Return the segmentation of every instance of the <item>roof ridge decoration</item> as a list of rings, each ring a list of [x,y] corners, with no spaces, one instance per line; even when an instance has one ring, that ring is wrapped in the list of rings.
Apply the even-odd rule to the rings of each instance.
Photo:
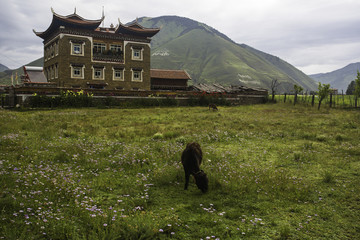
[[[97,22],[101,21],[101,22],[105,19],[105,15],[103,13],[101,18],[96,20],[92,20],[86,19],[82,17],[76,13],[76,8],[75,6],[74,13],[66,16],[61,15],[55,12],[53,8],[51,6],[51,10],[53,14],[53,16],[55,16],[62,19],[77,18],[79,20],[87,22]]]
[[[60,27],[68,29],[80,29],[95,32],[103,22],[105,18],[104,12],[102,15],[101,19],[93,20],[86,19],[80,16],[76,12],[76,8],[74,9],[74,13],[66,16],[61,15],[56,13],[52,7],[51,9],[53,16],[52,21],[49,27],[43,32],[38,32],[33,29],[33,32],[39,37],[45,40],[50,38]],[[137,21],[129,25],[125,25],[120,22],[120,19],[118,19],[119,24],[115,28],[112,33],[121,35],[137,37],[143,39],[148,39],[148,40],[160,31],[160,28],[146,28],[140,25]]]

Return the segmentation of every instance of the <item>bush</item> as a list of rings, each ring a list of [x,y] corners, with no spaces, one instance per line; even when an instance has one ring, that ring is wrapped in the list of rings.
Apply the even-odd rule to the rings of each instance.
[[[188,105],[191,106],[208,106],[210,103],[218,105],[229,106],[231,105],[229,101],[227,101],[225,97],[221,95],[217,94],[210,94],[202,93],[201,95],[197,96],[191,96],[188,101]]]
[[[326,172],[323,174],[323,182],[326,183],[331,183],[335,182],[335,178],[332,172],[328,171],[324,171]]]
[[[66,92],[61,92],[60,96],[50,97],[45,95],[41,95],[36,93],[31,96],[28,101],[30,101],[28,103],[29,107],[33,108],[62,107],[88,107],[92,106],[92,94],[84,92],[83,90],[76,92],[67,90]]]
[[[164,137],[162,133],[155,133],[152,138],[155,140],[159,140],[164,138]]]
[[[112,107],[116,106],[122,108],[158,107],[178,106],[179,102],[176,98],[170,97],[162,98],[156,97],[142,98],[127,100],[121,100],[110,96],[103,98],[93,98],[93,95],[82,90],[78,91],[72,91],[68,90],[63,92],[59,96],[51,97],[45,95],[35,94],[29,98],[28,102],[26,105],[32,108],[43,108],[66,107],[73,107],[77,108],[82,107],[97,107],[101,108],[106,107]],[[213,104],[225,106],[231,106],[230,102],[222,95],[216,94],[209,94],[203,93],[198,95],[192,96],[188,99],[188,106],[207,106],[212,103]]]

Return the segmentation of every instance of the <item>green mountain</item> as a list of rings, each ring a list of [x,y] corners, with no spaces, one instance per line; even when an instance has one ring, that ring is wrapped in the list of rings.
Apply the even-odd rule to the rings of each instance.
[[[190,19],[174,16],[165,16],[154,18],[144,18],[138,19],[138,22],[145,27],[156,28],[161,28],[161,31],[153,37],[152,44],[152,57],[151,62],[152,68],[178,69],[186,69],[191,76],[194,83],[219,83],[225,85],[237,85],[239,84],[251,87],[260,87],[269,89],[273,79],[277,79],[281,84],[277,90],[283,92],[292,90],[294,84],[300,85],[306,90],[314,90],[318,87],[313,80],[297,69],[279,58],[262,52],[243,44],[241,45],[236,43],[226,36],[213,28]]]
[[[283,72],[289,77],[293,79],[293,80],[296,84],[304,87],[304,89],[315,90],[316,90],[318,86],[317,85],[312,78],[311,78],[307,75],[290,64],[283,60],[278,57],[265,53],[250,47],[244,44],[239,45],[245,48],[246,48],[252,52],[260,57],[265,59],[278,69]],[[286,88],[292,90],[293,88],[293,82],[289,82],[286,84],[291,84]]]
[[[347,88],[351,81],[355,80],[357,75],[357,71],[360,70],[360,63],[352,63],[343,68],[327,73],[323,73],[311,75],[309,76],[316,81],[327,84],[330,84],[331,88],[335,88],[344,91],[344,94],[346,92]]]
[[[0,72],[2,72],[9,69],[9,68],[2,64],[0,64]]]
[[[153,18],[141,18],[137,21],[145,27],[154,28],[161,28],[161,31],[152,38],[152,48],[151,67],[161,69],[186,69],[192,78],[192,83],[217,83],[225,85],[244,85],[250,87],[258,87],[270,89],[271,81],[276,78],[281,83],[277,90],[279,92],[289,92],[293,89],[294,84],[300,85],[306,90],[317,90],[317,85],[313,80],[297,69],[288,63],[279,58],[252,48],[244,44],[237,44],[228,37],[215,29],[204,24],[187,18],[172,16],[164,16]],[[12,71],[6,71],[10,74],[0,75],[0,83],[5,79],[10,85],[10,77]],[[43,66],[43,59],[41,58],[26,65],[39,66]],[[18,75],[23,74],[22,68],[17,69]]]

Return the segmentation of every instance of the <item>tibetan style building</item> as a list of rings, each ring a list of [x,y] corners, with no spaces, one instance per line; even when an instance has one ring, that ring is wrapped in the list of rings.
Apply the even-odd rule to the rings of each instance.
[[[129,25],[124,25],[120,23],[115,27],[113,25],[105,28],[100,26],[105,16],[97,20],[88,20],[81,17],[75,13],[67,16],[61,16],[53,11],[53,19],[48,29],[43,32],[33,32],[38,36],[44,40],[44,72],[48,81],[56,83],[58,87],[77,88],[113,89],[134,90],[151,90],[150,69],[150,47],[151,37],[158,33],[160,29],[152,29],[144,28],[136,22]]]

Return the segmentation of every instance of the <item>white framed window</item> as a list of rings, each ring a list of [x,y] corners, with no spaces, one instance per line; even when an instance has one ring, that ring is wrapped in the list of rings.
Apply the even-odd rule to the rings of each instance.
[[[71,55],[82,56],[84,56],[84,48],[85,42],[71,41],[70,40],[71,46]]]
[[[136,60],[140,61],[143,60],[143,48],[138,48],[140,47],[133,48],[132,46],[131,50],[132,48],[132,60]]]
[[[55,43],[55,56],[58,56],[59,52],[59,43],[57,40]]]
[[[141,59],[141,51],[138,49],[134,49],[133,52],[133,58],[136,59]]]
[[[53,58],[55,53],[55,50],[53,45],[51,45],[50,48],[50,57]]]
[[[82,50],[81,44],[76,43],[74,44],[73,45],[73,53],[76,54],[81,54],[82,53],[81,49]]]
[[[113,68],[113,80],[116,81],[124,81],[124,69],[119,69]]]
[[[106,50],[106,44],[102,43],[94,43],[93,46],[93,52],[96,53],[104,53]]]
[[[104,80],[104,73],[105,67],[92,67],[93,71],[93,79],[96,80]]]
[[[83,65],[70,65],[71,69],[71,78],[84,79],[84,72],[85,66]]]
[[[119,53],[122,51],[122,46],[121,45],[111,44],[110,47],[110,49],[112,52]]]
[[[54,66],[51,66],[50,69],[51,79],[54,79]]]
[[[55,78],[58,78],[58,64],[55,64]]]
[[[76,77],[82,77],[82,68],[78,67],[74,67],[73,70],[73,76]]]
[[[133,69],[131,70],[132,72],[132,81],[137,82],[142,82],[143,76],[142,77],[143,70],[141,69]]]

